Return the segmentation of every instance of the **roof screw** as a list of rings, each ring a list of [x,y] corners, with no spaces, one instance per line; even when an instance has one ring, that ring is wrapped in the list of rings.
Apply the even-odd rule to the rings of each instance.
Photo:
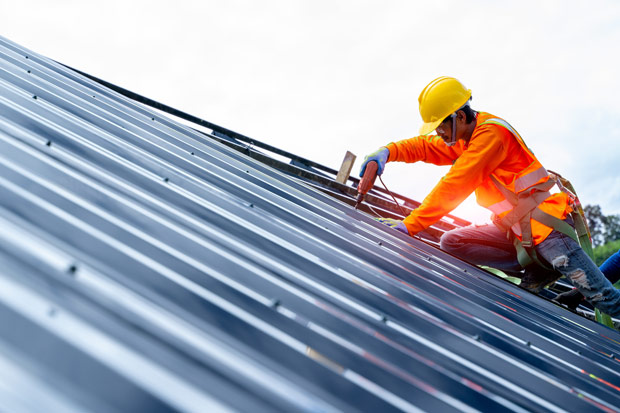
[[[28,59],[30,57],[26,55],[25,58]]]
[[[35,99],[36,101],[37,97],[36,95],[35,95],[33,95],[33,99]]]
[[[46,143],[46,144],[48,147],[51,146],[52,143],[51,140],[48,140]]]
[[[27,70],[27,73],[31,73],[31,70]]]
[[[253,203],[250,203],[249,206],[251,208],[255,207],[254,206]]]
[[[190,152],[191,156],[192,155],[196,154],[194,152]]]
[[[467,269],[465,268],[462,270],[466,273],[467,273]]]
[[[75,275],[77,271],[77,265],[75,264],[71,264],[67,270],[67,272],[71,275]]]
[[[577,350],[576,353],[580,355],[582,354],[581,350]]]
[[[275,309],[276,308],[280,306],[281,304],[280,300],[278,299],[273,299],[271,303],[271,307]]]
[[[382,246],[382,242],[379,241],[378,244],[380,246]]]
[[[609,357],[613,359],[614,358],[614,354],[612,352],[612,355],[611,353]]]
[[[150,119],[153,121],[156,119],[153,117]]]
[[[480,341],[481,339],[480,335],[476,334],[473,337],[474,340],[476,341]]]
[[[529,347],[531,346],[531,342],[530,341],[526,341],[525,345]]]
[[[169,180],[169,178],[168,177],[164,177],[163,181],[164,179],[164,182],[168,182]]]
[[[382,317],[381,321],[385,323],[389,320],[388,319],[387,315],[382,315]]]

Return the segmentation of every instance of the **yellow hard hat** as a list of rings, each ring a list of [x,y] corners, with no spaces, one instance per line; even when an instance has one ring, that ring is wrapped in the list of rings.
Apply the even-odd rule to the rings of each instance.
[[[453,77],[442,76],[432,81],[424,88],[419,97],[419,110],[424,123],[420,129],[420,134],[425,135],[435,130],[444,119],[456,111],[468,102],[471,97],[471,90],[466,88],[463,84]]]

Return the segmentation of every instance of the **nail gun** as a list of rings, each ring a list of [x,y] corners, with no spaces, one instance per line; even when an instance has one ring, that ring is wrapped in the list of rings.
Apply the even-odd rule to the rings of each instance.
[[[357,209],[362,202],[365,196],[374,185],[377,175],[378,163],[374,161],[370,161],[366,166],[365,171],[361,180],[358,186],[358,194],[354,208]]]

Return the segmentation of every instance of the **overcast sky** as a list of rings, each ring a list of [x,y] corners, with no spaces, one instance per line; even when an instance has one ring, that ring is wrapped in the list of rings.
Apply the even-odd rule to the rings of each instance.
[[[559,172],[572,181],[584,204],[600,204],[604,214],[620,214],[620,2],[616,0],[456,1],[264,0],[136,1],[0,0],[0,24],[2,35],[38,53],[194,115],[338,170],[347,149],[359,156],[354,168],[356,174],[364,155],[389,142],[417,135],[421,122],[416,99],[425,85],[438,76],[447,75],[460,79],[473,93],[472,107],[501,116],[513,125],[547,168]],[[389,189],[421,201],[448,169],[424,164],[389,164],[383,177]],[[489,214],[470,199],[454,214],[481,223]]]

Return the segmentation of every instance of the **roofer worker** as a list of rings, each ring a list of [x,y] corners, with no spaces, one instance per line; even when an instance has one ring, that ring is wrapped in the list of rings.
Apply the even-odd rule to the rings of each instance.
[[[368,161],[376,161],[379,167],[377,173],[381,175],[387,162],[425,162],[440,165],[452,165],[449,171],[438,183],[418,208],[402,221],[385,218],[380,221],[402,232],[413,235],[425,229],[453,210],[475,190],[477,203],[492,211],[493,224],[455,229],[444,234],[441,239],[441,248],[474,264],[490,266],[510,273],[518,272],[526,265],[522,285],[535,292],[563,275],[578,289],[593,306],[612,316],[620,316],[620,291],[614,288],[575,240],[571,216],[571,199],[566,192],[549,193],[554,181],[513,127],[504,120],[488,113],[475,111],[470,107],[471,91],[455,78],[439,77],[426,86],[419,96],[419,109],[423,122],[419,136],[389,144],[366,157],[360,171],[362,177]],[[533,265],[527,265],[532,260],[537,262]],[[539,265],[545,266],[550,270],[544,270]]]

